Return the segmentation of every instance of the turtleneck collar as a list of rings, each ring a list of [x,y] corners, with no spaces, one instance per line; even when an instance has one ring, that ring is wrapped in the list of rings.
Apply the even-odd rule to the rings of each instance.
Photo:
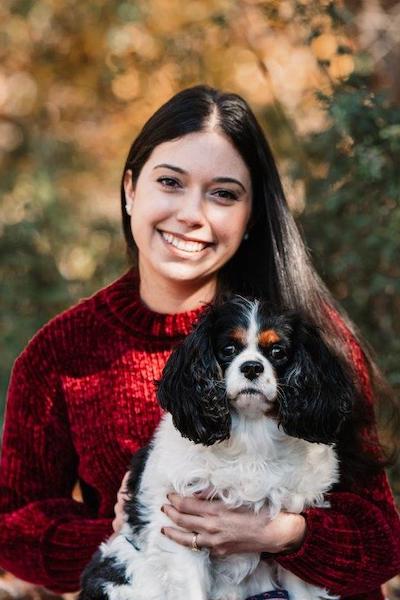
[[[204,312],[206,305],[193,310],[174,314],[165,314],[152,311],[143,303],[139,293],[139,277],[136,271],[132,268],[127,273],[93,296],[96,309],[102,318],[111,325],[126,332],[130,332],[145,338],[156,338],[160,339],[181,337],[188,334],[200,315]]]

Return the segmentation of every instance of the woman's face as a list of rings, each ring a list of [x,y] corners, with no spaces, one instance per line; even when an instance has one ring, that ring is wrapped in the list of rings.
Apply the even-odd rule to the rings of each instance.
[[[235,253],[241,243],[251,214],[252,200],[251,178],[247,166],[227,137],[215,130],[188,134],[178,139],[163,143],[156,147],[142,169],[134,187],[131,170],[126,172],[124,183],[127,204],[130,208],[132,233],[139,252],[139,271],[141,277],[162,278],[170,283],[199,285],[217,276],[217,272]]]

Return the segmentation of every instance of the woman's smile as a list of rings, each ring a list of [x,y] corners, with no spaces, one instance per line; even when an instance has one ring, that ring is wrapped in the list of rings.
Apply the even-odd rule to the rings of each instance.
[[[157,229],[162,239],[166,244],[169,248],[172,246],[173,249],[183,252],[185,254],[199,254],[201,253],[212,245],[211,243],[203,242],[187,239],[188,238],[179,237],[175,234]]]

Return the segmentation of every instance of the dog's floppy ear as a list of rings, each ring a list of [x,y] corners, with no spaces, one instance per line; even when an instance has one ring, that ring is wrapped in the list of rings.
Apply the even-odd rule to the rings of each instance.
[[[215,357],[211,339],[212,329],[212,309],[208,309],[192,333],[188,335],[182,344],[173,351],[164,368],[161,379],[157,383],[158,400],[162,408],[171,413],[175,427],[179,430],[182,436],[188,438],[194,442],[209,445],[229,437],[230,427],[230,415],[225,386],[221,370]]]
[[[291,314],[293,330],[294,355],[286,371],[280,399],[280,424],[288,435],[319,443],[330,444],[336,442],[341,424],[351,413],[356,390],[351,377],[343,363],[324,342],[317,327],[308,323],[301,315]]]

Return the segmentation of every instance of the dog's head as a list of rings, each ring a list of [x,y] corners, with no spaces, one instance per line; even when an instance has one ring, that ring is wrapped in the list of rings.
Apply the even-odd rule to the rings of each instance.
[[[254,419],[274,418],[288,435],[314,442],[330,444],[335,441],[342,421],[350,414],[355,390],[352,380],[343,364],[325,344],[317,328],[309,323],[298,313],[291,311],[274,315],[265,303],[235,296],[223,304],[210,307],[193,331],[171,355],[165,366],[162,377],[158,384],[158,397],[161,407],[172,414],[174,424],[182,435],[197,443],[208,445],[229,438],[232,412],[243,418]]]

